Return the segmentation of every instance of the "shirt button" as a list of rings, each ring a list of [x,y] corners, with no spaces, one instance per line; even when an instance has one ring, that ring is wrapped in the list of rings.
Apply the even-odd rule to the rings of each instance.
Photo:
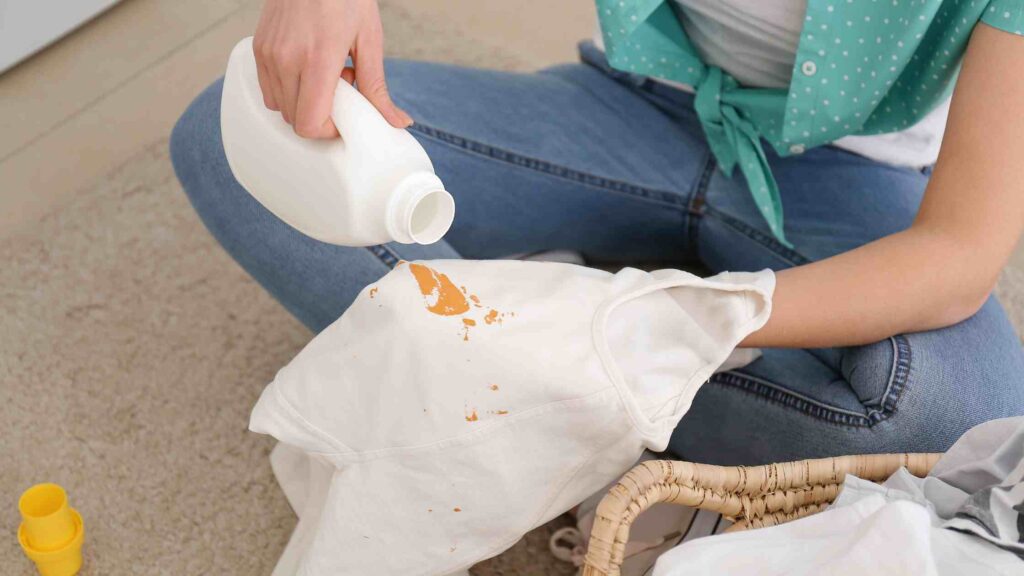
[[[804,62],[801,66],[801,70],[804,75],[808,76],[812,76],[816,74],[817,68],[815,62],[809,60]]]
[[[804,145],[798,144],[794,144],[789,147],[789,151],[793,154],[800,154],[804,153],[806,149]]]

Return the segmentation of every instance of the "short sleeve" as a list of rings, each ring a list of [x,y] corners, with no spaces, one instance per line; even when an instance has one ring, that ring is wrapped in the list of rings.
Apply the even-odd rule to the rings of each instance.
[[[1024,0],[991,0],[981,18],[982,22],[999,29],[1019,35],[1024,36]]]

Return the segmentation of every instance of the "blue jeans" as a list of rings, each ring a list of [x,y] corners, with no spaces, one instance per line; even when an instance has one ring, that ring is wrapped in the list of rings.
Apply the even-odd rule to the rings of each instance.
[[[689,94],[646,79],[611,70],[593,46],[582,45],[583,63],[558,66],[528,75],[397,60],[386,62],[389,84],[396,102],[417,120],[411,130],[425,148],[457,203],[457,219],[444,241],[428,246],[390,244],[365,248],[336,247],[305,237],[266,211],[233,179],[222,149],[219,120],[221,82],[214,83],[193,102],[174,130],[170,148],[178,177],[204,223],[226,250],[296,317],[316,332],[338,318],[362,288],[387,272],[399,259],[490,258],[550,249],[572,249],[596,261],[698,263],[713,271],[782,269],[838,254],[910,226],[925,188],[929,171],[890,167],[830,146],[779,159],[765,146],[783,197],[790,250],[774,240],[754,205],[741,174],[731,178],[719,171],[706,145]],[[1024,414],[1024,357],[1017,335],[994,297],[974,317],[946,329],[896,336],[868,346],[816,350],[770,349],[746,368],[716,375],[702,388],[673,438],[669,450],[686,459],[708,463],[751,464],[844,454],[944,450],[969,427],[993,418]]]

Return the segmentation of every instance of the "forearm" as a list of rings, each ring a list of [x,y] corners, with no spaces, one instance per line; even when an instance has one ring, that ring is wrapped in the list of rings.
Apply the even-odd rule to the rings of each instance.
[[[971,255],[967,246],[941,234],[922,229],[912,228],[834,257],[778,272],[773,304],[773,313],[766,325],[743,342],[742,346],[811,348],[855,345],[875,342],[896,334],[926,330],[951,325],[973,314],[983,302],[994,279],[971,271]]]
[[[1019,73],[1024,59],[1024,39],[981,24],[974,32],[954,95],[942,149],[915,222],[909,229],[831,258],[778,273],[772,317],[764,328],[746,339],[744,346],[793,347],[831,347],[871,343],[897,334],[945,327],[968,317],[984,303],[1024,227],[1024,75]]]

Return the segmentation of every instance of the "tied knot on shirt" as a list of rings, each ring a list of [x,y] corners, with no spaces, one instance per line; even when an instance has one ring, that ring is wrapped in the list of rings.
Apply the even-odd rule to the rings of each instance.
[[[780,194],[762,145],[760,133],[755,126],[730,99],[739,87],[738,82],[715,66],[707,66],[695,88],[696,94],[694,105],[708,143],[722,171],[730,177],[738,164],[746,180],[759,210],[777,239],[788,247],[793,247],[785,238]]]

